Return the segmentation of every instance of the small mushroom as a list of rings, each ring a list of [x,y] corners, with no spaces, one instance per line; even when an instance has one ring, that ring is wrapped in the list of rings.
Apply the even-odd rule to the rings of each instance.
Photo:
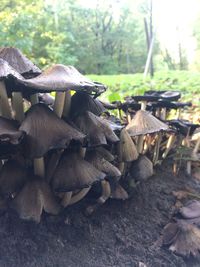
[[[22,189],[13,200],[11,203],[11,208],[12,208],[18,212],[20,218],[26,220],[31,220],[37,223],[39,223],[41,219],[42,212],[43,210],[48,213],[55,215],[59,213],[61,208],[60,207],[50,189],[49,185],[45,182],[39,178],[35,177],[34,178],[34,179],[30,181],[27,182]]]
[[[58,165],[53,176],[52,180],[52,184],[54,191],[59,192],[67,192],[81,189],[86,188],[90,186],[94,183],[99,181],[105,178],[105,174],[94,167],[92,164],[85,160],[81,158],[81,156],[77,153],[72,151],[68,151],[66,152],[65,152]]]
[[[106,120],[99,117],[88,111],[86,111],[81,115],[77,117],[74,121],[76,126],[87,136],[89,146],[94,146],[105,145],[107,144],[107,140],[111,142],[112,143],[118,142],[120,140],[119,139],[111,128],[110,123]]]
[[[8,160],[3,166],[1,169],[0,174],[0,192],[3,197],[8,198],[12,198],[12,196],[19,192],[19,191],[23,186],[27,180],[27,170],[20,164],[15,160]]]
[[[59,148],[63,148],[67,147],[71,140],[76,140],[82,142],[84,138],[84,135],[78,131],[62,120],[56,115],[45,105],[40,103],[33,106],[29,109],[24,120],[21,125],[19,129],[26,133],[26,155],[30,158],[39,158],[43,156],[51,149]]]

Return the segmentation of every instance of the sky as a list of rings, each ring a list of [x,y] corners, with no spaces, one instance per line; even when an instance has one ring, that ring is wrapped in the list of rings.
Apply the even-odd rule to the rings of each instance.
[[[200,0],[153,0],[153,12],[154,28],[157,38],[160,42],[163,50],[167,49],[173,57],[178,60],[178,44],[180,40],[183,48],[185,49],[189,63],[193,63],[195,55],[196,42],[194,38],[192,37],[193,29],[192,25],[194,24],[195,20],[200,13]],[[120,7],[124,5],[127,2],[135,8],[142,0],[113,0],[116,16],[119,11]],[[94,8],[99,1],[100,5],[106,0],[79,0],[80,4],[87,7]]]

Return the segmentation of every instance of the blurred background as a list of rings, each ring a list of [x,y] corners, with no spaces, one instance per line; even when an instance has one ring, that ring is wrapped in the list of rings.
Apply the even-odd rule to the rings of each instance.
[[[198,71],[200,70],[200,0],[86,0],[39,0],[35,1],[25,0],[1,0],[0,13],[0,46],[14,46],[20,49],[34,62],[42,68],[55,63],[60,63],[68,65],[73,65],[84,74],[94,74],[89,77],[105,83],[113,90],[109,94],[110,100],[118,99],[120,95],[135,90],[142,93],[147,87],[158,89],[164,87],[172,89],[180,86],[182,91],[190,89],[194,92],[198,91],[200,80]],[[152,61],[147,62],[149,47],[152,47]],[[145,69],[147,78],[143,80]]]

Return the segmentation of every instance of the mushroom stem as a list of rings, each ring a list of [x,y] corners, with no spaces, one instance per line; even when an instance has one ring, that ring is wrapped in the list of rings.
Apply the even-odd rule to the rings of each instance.
[[[11,109],[9,103],[8,97],[5,85],[6,84],[2,81],[0,81],[0,102],[1,112],[2,116],[8,118],[12,118]]]
[[[101,182],[102,189],[102,193],[101,197],[99,197],[96,204],[94,205],[88,206],[86,210],[86,212],[89,216],[91,214],[96,210],[97,210],[98,207],[105,203],[108,198],[109,198],[111,194],[111,190],[109,182],[108,182],[104,180],[102,181]]]
[[[84,160],[86,152],[86,148],[82,147],[81,148],[80,146],[79,153],[82,159],[83,158]]]
[[[173,146],[174,143],[176,139],[176,135],[175,134],[171,134],[167,142],[166,148],[162,156],[162,157],[164,160],[167,156],[169,152]]]
[[[31,105],[35,105],[35,104],[39,103],[39,101],[38,94],[32,94],[30,97],[30,99]]]
[[[70,202],[72,195],[72,191],[68,192],[64,193],[64,194],[61,204],[64,208],[68,206]]]
[[[161,112],[160,117],[162,120],[166,120],[166,108],[165,107],[161,109]]]
[[[197,141],[192,153],[195,155],[197,154],[200,146],[200,137],[198,137]]]
[[[157,108],[155,114],[156,117],[159,118],[160,118],[161,114],[160,115],[161,111],[160,113],[160,108]]]
[[[123,162],[119,162],[118,166],[117,167],[121,173],[123,176],[123,174],[125,167],[125,163]]]
[[[41,158],[35,158],[34,161],[34,174],[40,176],[40,177],[44,177],[45,175],[45,168],[44,161],[43,157]]]
[[[147,102],[145,101],[141,101],[141,110],[146,110]]]
[[[34,174],[39,176],[41,177],[45,177],[45,169],[44,158],[42,157],[40,158],[36,158],[33,160],[34,170]],[[39,101],[38,94],[34,94],[30,96],[30,101],[32,106],[33,105],[39,103]]]
[[[178,171],[177,161],[174,161],[173,166],[173,174],[176,175],[177,175]]]
[[[157,135],[155,147],[154,152],[153,161],[153,163],[155,166],[158,161],[159,157],[160,146],[162,139],[162,134],[159,132]]]
[[[178,108],[177,111],[176,115],[177,113],[177,118],[178,120],[181,119],[181,108]]]
[[[20,122],[22,122],[24,118],[24,114],[23,99],[22,94],[19,92],[13,92],[12,95],[12,103],[13,109],[15,112],[15,119],[19,121]]]
[[[63,115],[64,117],[68,117],[71,105],[71,91],[69,90],[65,92],[65,98],[64,102]]]
[[[91,188],[91,186],[87,187],[89,188],[85,188],[81,190],[76,194],[72,196],[70,201],[69,204],[70,205],[74,204],[81,200],[81,199],[85,197],[85,196],[89,191]]]
[[[191,161],[187,161],[187,165],[186,168],[187,174],[191,175]],[[187,146],[189,149],[190,147],[189,133],[186,138]]]
[[[138,138],[137,143],[137,147],[138,153],[140,153],[141,154],[143,150],[143,145],[144,135],[139,135]]]
[[[127,111],[126,113],[128,125],[131,121],[131,116],[129,112]]]
[[[63,112],[65,101],[65,92],[56,92],[56,95],[54,104],[53,109],[55,113],[56,113],[58,117],[61,117]]]

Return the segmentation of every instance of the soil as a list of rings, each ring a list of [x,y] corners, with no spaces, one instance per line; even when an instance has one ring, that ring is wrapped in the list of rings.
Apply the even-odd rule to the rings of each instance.
[[[194,188],[198,191],[200,190],[200,183],[180,172],[179,177],[172,176],[170,163],[165,163],[163,166],[158,168],[155,175],[145,182],[144,182],[131,192],[131,198],[123,202],[115,200],[110,200],[96,211],[96,213],[89,217],[84,215],[84,211],[88,204],[91,200],[87,199],[75,205],[68,208],[59,216],[51,216],[44,214],[41,223],[37,225],[31,222],[26,222],[19,219],[14,213],[8,212],[0,217],[0,267],[65,267],[128,267],[143,266],[142,262],[148,267],[171,267],[200,266],[199,260],[189,259],[184,259],[168,251],[168,248],[161,248],[157,245],[160,238],[163,227],[169,222],[173,212],[173,207],[176,201],[175,197],[172,195],[172,191],[183,189],[187,187]]]

